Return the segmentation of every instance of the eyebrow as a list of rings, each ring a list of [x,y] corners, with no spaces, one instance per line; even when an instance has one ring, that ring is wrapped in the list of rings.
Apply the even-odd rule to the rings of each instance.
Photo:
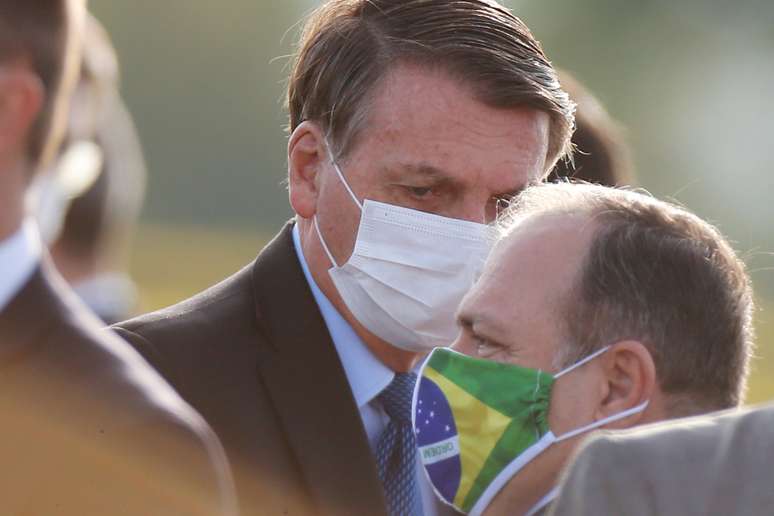
[[[444,170],[435,166],[425,163],[414,164],[412,163],[402,163],[392,166],[384,166],[382,170],[387,174],[394,177],[402,173],[406,173],[419,175],[435,181],[436,184],[460,185],[459,181],[452,177]],[[517,196],[528,187],[538,183],[535,179],[531,179],[526,183],[519,186],[514,189],[500,193],[494,194],[492,198],[507,198],[511,199]]]
[[[478,314],[478,315],[467,312],[460,311],[457,316],[457,320],[460,327],[467,328],[472,330],[474,326],[479,327],[483,327],[484,330],[496,329],[496,326],[491,319],[484,315]]]
[[[446,171],[435,166],[425,163],[420,163],[416,164],[410,163],[401,163],[396,165],[383,167],[383,171],[388,174],[394,176],[403,175],[407,173],[423,176],[429,179],[433,179],[439,182],[455,183],[457,181],[449,175]]]

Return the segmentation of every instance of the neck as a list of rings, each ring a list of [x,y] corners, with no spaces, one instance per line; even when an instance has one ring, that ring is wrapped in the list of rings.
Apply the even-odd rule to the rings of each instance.
[[[0,241],[4,240],[14,234],[20,227],[24,218],[25,210],[25,194],[27,183],[22,172],[18,167],[9,167],[5,168],[0,168]]]
[[[367,330],[354,316],[349,310],[339,294],[328,273],[330,263],[318,239],[312,223],[310,220],[297,217],[297,223],[300,236],[302,250],[309,269],[316,284],[336,309],[349,324],[370,350],[385,366],[396,372],[406,372],[411,371],[421,357],[419,354],[397,348]]]
[[[531,509],[547,494],[557,485],[561,470],[573,448],[570,443],[564,442],[554,444],[529,463],[510,480],[496,496],[484,512],[485,516],[524,514]]]

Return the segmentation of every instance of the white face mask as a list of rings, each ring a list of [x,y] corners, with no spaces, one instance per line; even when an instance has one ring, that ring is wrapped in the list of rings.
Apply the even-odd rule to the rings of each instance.
[[[351,190],[337,164],[332,160],[337,175],[362,213],[353,252],[346,264],[338,265],[326,244],[315,216],[314,225],[322,245],[333,265],[329,272],[334,284],[348,308],[359,322],[372,333],[396,347],[413,352],[425,352],[435,347],[447,346],[455,339],[457,332],[454,316],[460,302],[479,275],[494,239],[491,226],[436,215],[366,199],[362,204]]]

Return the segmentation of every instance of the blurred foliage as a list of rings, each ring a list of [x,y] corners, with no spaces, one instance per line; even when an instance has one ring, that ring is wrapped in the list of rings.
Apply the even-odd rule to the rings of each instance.
[[[215,230],[204,227],[160,225],[142,225],[136,238],[131,266],[131,274],[140,287],[140,312],[152,311],[178,302],[217,283],[239,270],[253,260],[271,236],[244,231]]]
[[[752,361],[751,374],[747,398],[749,405],[774,399],[774,344],[774,302],[760,300],[756,320],[757,342],[758,344],[754,359]]]
[[[768,123],[774,113],[774,97],[770,93],[774,77],[774,3],[769,0],[741,0],[731,3],[690,0],[511,0],[506,2],[531,28],[555,63],[573,72],[592,89],[628,130],[642,185],[660,197],[673,197],[717,224],[747,256],[758,288],[774,295],[773,261],[767,251],[774,250],[774,234],[769,227],[774,211],[769,195],[774,189],[774,156],[769,150],[773,137]],[[272,233],[290,214],[282,183],[286,172],[283,92],[290,58],[303,15],[318,3],[311,0],[222,0],[218,2],[199,0],[131,1],[90,0],[91,8],[110,30],[122,61],[124,92],[139,127],[151,171],[145,220],[157,223],[194,223],[226,228],[241,227]]]

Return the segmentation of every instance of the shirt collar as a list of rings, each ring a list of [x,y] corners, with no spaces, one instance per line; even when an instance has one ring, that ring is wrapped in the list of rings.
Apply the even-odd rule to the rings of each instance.
[[[340,359],[358,407],[361,408],[373,400],[383,389],[387,387],[394,377],[394,372],[377,359],[351,326],[337,310],[319,288],[313,278],[306,262],[301,246],[298,225],[293,226],[292,234],[294,246],[305,277],[308,283],[328,329]]]
[[[33,220],[27,219],[14,234],[0,243],[0,312],[4,309],[27,282],[34,272],[41,257],[41,244],[37,226]]]

